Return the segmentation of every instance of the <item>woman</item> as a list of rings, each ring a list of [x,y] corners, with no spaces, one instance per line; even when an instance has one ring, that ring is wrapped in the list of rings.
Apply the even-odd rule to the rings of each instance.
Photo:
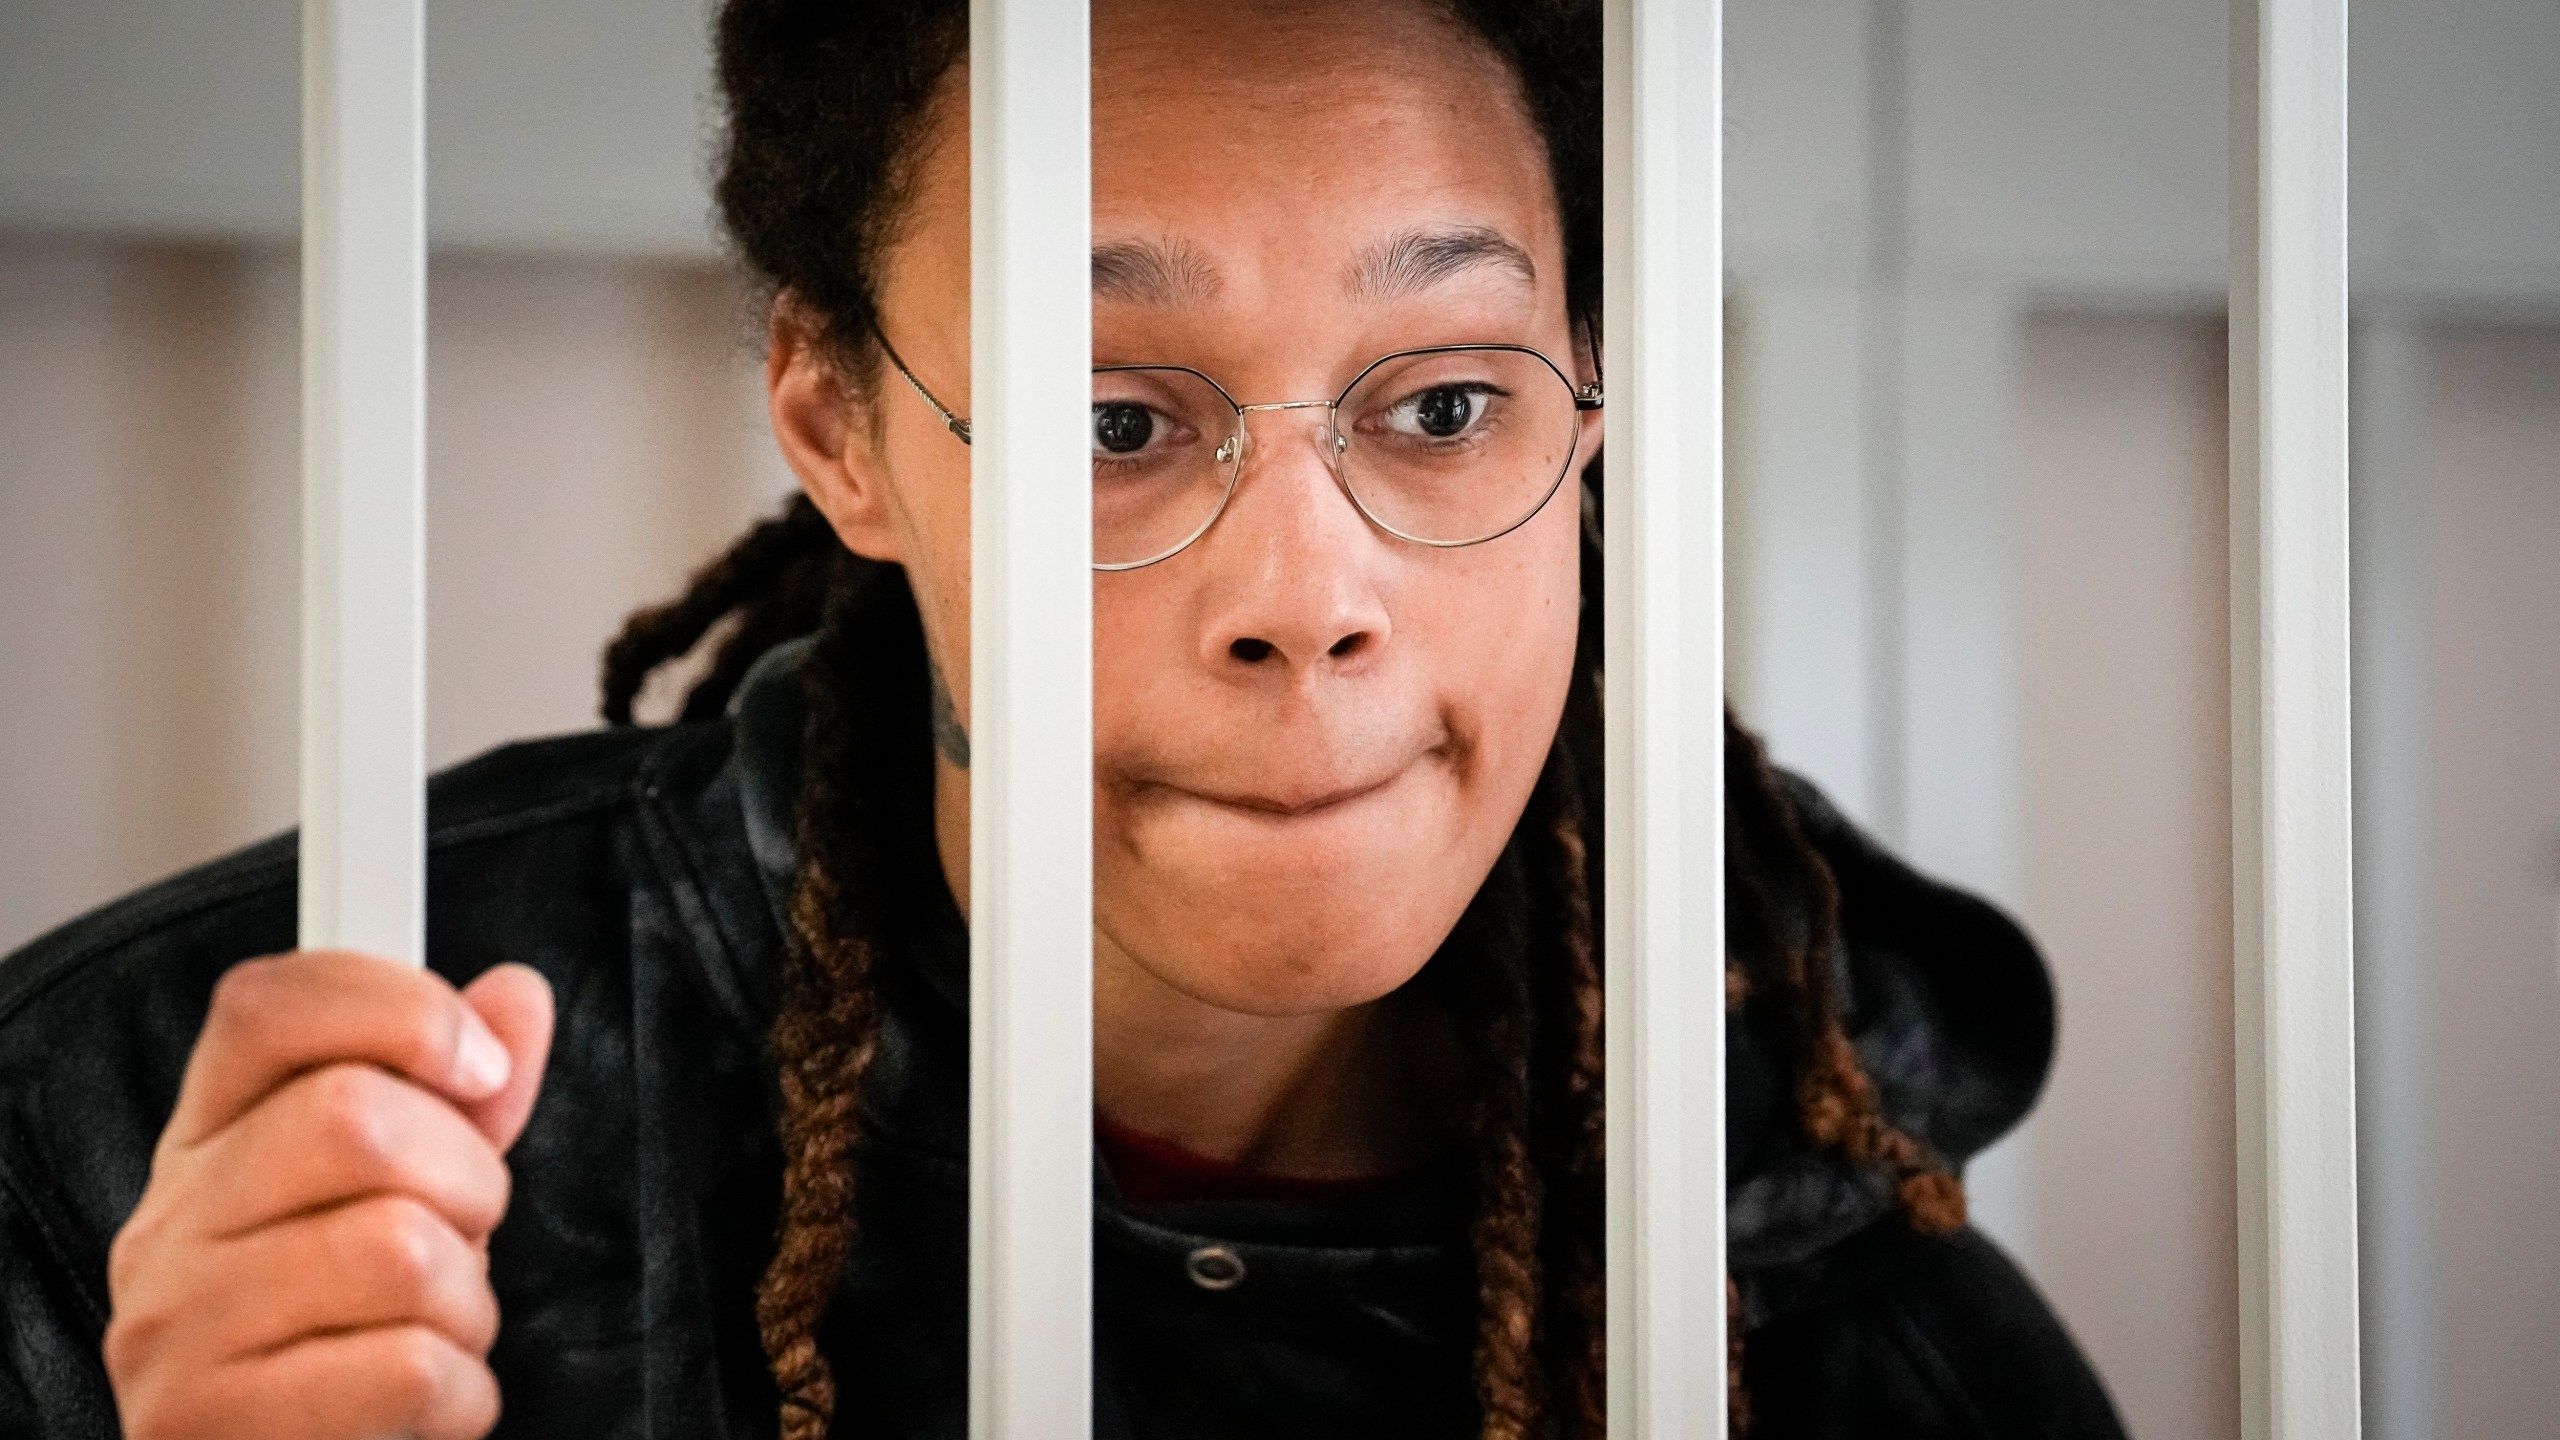
[[[290,945],[290,844],[253,850],[73,925],[0,969],[0,1299],[9,1313],[0,1415],[11,1434],[532,1434],[958,1436],[964,1431],[969,361],[964,6],[729,0],[719,30],[729,129],[719,197],[737,248],[771,286],[770,409],[805,495],[618,639],[607,658],[608,732],[501,750],[440,779],[433,798],[430,976]],[[1095,13],[1095,988],[1098,1435],[1597,1436],[1603,1424],[1596,804],[1596,21],[1565,0],[1112,1]],[[2051,1048],[2050,992],[2013,926],[1887,859],[1730,731],[1733,1364],[1755,1435],[2116,1435],[2104,1393],[2024,1279],[1969,1230],[1952,1168],[2024,1112]],[[721,633],[675,727],[627,727],[645,679]]]

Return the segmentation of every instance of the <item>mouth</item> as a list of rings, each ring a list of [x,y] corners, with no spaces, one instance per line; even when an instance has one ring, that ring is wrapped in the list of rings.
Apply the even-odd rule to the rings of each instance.
[[[1402,768],[1376,780],[1324,790],[1308,791],[1223,793],[1209,790],[1167,787],[1214,805],[1278,819],[1305,818],[1348,805],[1389,788],[1405,772]]]
[[[1444,734],[1436,742],[1394,747],[1386,756],[1371,752],[1365,763],[1294,765],[1275,760],[1252,766],[1221,765],[1209,773],[1184,773],[1170,766],[1122,773],[1116,786],[1125,802],[1145,807],[1151,802],[1195,805],[1251,822],[1270,824],[1322,819],[1363,809],[1364,802],[1377,801],[1424,771],[1454,763],[1454,743]]]

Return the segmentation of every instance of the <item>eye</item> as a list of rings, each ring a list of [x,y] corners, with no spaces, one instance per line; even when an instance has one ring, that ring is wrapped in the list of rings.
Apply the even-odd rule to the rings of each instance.
[[[1154,436],[1156,428],[1154,413],[1145,405],[1132,402],[1095,402],[1092,407],[1093,443],[1096,454],[1127,455],[1143,449]]]
[[[1476,383],[1452,384],[1430,386],[1409,396],[1390,407],[1383,418],[1387,428],[1403,434],[1432,439],[1450,439],[1462,435],[1482,421],[1492,399],[1486,387]]]

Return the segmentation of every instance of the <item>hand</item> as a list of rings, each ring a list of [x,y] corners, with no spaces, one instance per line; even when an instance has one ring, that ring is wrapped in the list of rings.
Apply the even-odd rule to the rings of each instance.
[[[548,983],[524,965],[496,966],[460,992],[429,972],[356,954],[301,952],[239,964],[220,981],[139,1204],[109,1251],[112,1314],[103,1350],[126,1435],[134,1440],[380,1440],[478,1440],[497,1420],[500,1395],[484,1359],[499,1326],[486,1245],[506,1207],[511,1179],[502,1157],[529,1116],[548,1052],[554,1016]]]

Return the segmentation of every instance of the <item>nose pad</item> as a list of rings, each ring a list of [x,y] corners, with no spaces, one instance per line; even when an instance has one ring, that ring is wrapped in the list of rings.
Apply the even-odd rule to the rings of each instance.
[[[1319,423],[1311,427],[1311,442],[1339,484],[1344,484],[1340,460],[1347,447],[1347,440],[1340,436],[1331,423]]]

